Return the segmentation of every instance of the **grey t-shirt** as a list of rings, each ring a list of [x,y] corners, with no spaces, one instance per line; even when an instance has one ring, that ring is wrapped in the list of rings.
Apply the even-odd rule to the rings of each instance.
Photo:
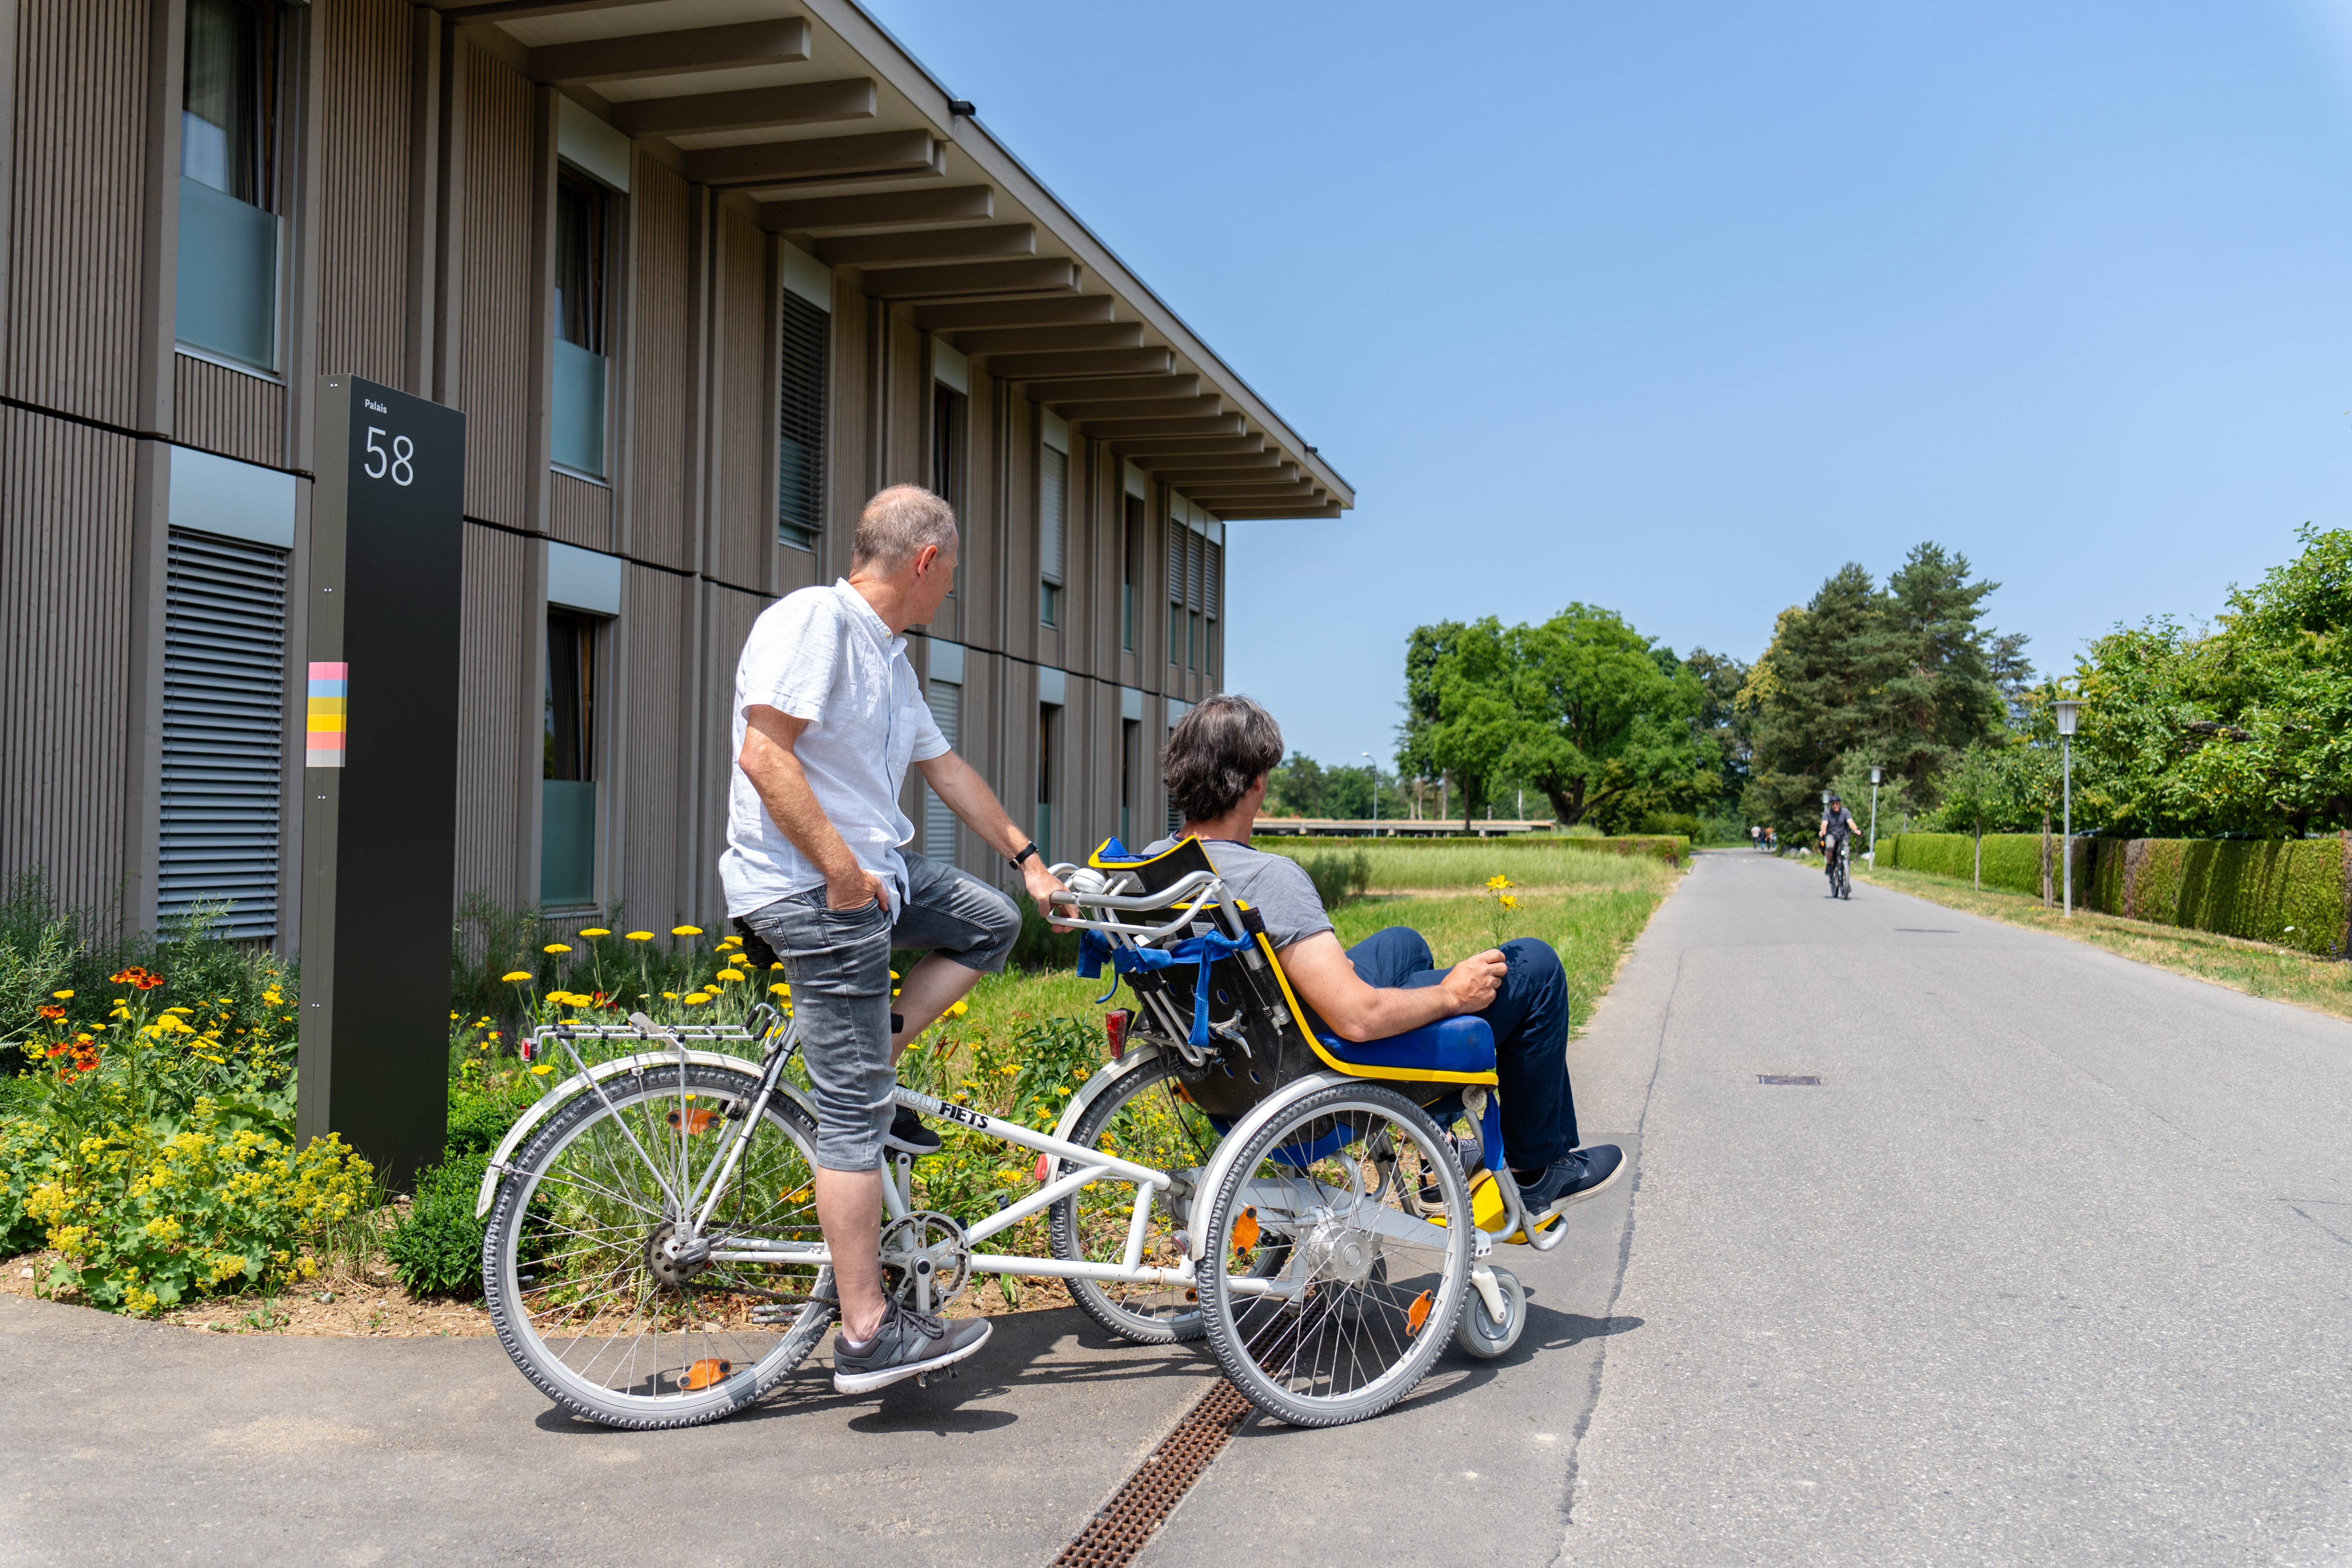
[[[1213,865],[1230,889],[1261,914],[1270,943],[1278,951],[1309,936],[1334,929],[1306,871],[1295,860],[1229,840],[1203,840],[1203,847]],[[1177,840],[1163,837],[1140,851],[1144,858],[1154,858],[1175,847]]]

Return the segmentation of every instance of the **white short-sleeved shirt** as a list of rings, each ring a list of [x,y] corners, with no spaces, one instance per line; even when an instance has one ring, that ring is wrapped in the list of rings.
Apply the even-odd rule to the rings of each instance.
[[[809,721],[794,750],[815,799],[863,868],[890,879],[902,909],[908,882],[900,847],[912,840],[913,826],[898,801],[908,764],[949,752],[905,653],[905,637],[893,635],[864,597],[842,579],[834,585],[797,590],[770,607],[756,620],[739,661],[732,716],[728,842],[719,865],[730,916],[742,915],[825,881],[823,872],[785,838],[740,764],[750,706],[761,705]]]

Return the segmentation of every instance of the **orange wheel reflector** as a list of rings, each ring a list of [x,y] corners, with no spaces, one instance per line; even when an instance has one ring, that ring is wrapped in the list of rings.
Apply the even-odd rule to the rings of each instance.
[[[1173,1093],[1176,1099],[1186,1103],[1192,1103],[1192,1099],[1187,1088],[1180,1082],[1174,1086]]]
[[[681,1382],[682,1389],[690,1392],[701,1391],[715,1385],[731,1373],[731,1362],[724,1359],[702,1359],[691,1363]]]
[[[706,1131],[718,1113],[712,1110],[697,1108],[681,1112],[674,1110],[668,1113],[667,1121],[673,1128],[681,1127],[688,1136],[698,1135]]]
[[[1255,1215],[1255,1208],[1245,1208],[1234,1224],[1231,1233],[1232,1248],[1236,1252],[1246,1251],[1255,1247],[1261,1235],[1261,1227]]]
[[[1410,1333],[1417,1334],[1425,1323],[1433,1307],[1433,1296],[1432,1291],[1425,1289],[1417,1296],[1409,1308],[1407,1315]]]

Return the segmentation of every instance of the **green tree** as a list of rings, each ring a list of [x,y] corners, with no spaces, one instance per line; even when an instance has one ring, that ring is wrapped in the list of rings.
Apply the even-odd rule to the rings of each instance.
[[[1864,641],[1873,628],[1877,597],[1869,574],[1851,562],[1829,577],[1807,605],[1782,612],[1767,651],[1754,665],[1738,700],[1755,716],[1752,773],[1742,803],[1750,821],[1770,824],[1789,844],[1811,844],[1819,824],[1819,793],[1844,753],[1854,749],[1868,731],[1872,672],[1864,661]]]
[[[1872,759],[1907,787],[1907,795],[1922,805],[1934,804],[1934,778],[1963,750],[1993,733],[2004,719],[2002,694],[1993,671],[1987,629],[1979,626],[1983,601],[2000,584],[1969,579],[1969,562],[1930,542],[1916,545],[1889,580],[1859,641],[1858,658],[1869,685],[1862,719]],[[2022,636],[2001,639],[2009,675],[2022,659]]]
[[[1517,715],[1513,704],[1510,650],[1501,622],[1491,616],[1472,624],[1444,622],[1415,628],[1409,637],[1406,666],[1406,721],[1401,731],[1400,769],[1431,778],[1450,778],[1465,824],[1484,811],[1491,784],[1513,742]]]
[[[1749,677],[1749,667],[1735,658],[1696,647],[1681,663],[1698,683],[1702,700],[1696,718],[1698,731],[1716,746],[1715,769],[1719,783],[1715,798],[1697,804],[1709,810],[1736,810],[1749,777],[1753,742],[1753,716],[1739,705],[1738,698]]]

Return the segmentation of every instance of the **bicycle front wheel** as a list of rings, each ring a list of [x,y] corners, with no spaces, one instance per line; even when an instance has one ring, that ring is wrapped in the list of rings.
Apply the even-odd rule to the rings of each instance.
[[[484,1294],[501,1343],[526,1375],[562,1408],[602,1424],[632,1428],[681,1427],[717,1419],[757,1399],[805,1360],[834,1318],[834,1304],[814,1299],[820,1269],[779,1257],[751,1262],[712,1260],[694,1250],[820,1240],[814,1199],[814,1129],[796,1104],[779,1094],[746,1134],[731,1172],[718,1177],[759,1088],[753,1071],[696,1065],[651,1067],[609,1079],[563,1106],[520,1150],[493,1204],[484,1243]],[[719,1197],[698,1236],[681,1223],[690,1194],[715,1181]]]
[[[1184,1173],[1205,1164],[1219,1135],[1194,1104],[1179,1097],[1171,1059],[1162,1058],[1131,1069],[1082,1112],[1068,1141],[1158,1169]],[[1088,1315],[1116,1336],[1139,1343],[1164,1343],[1196,1339],[1203,1332],[1196,1291],[1183,1286],[1139,1285],[1074,1278],[1066,1281],[1073,1298]],[[1048,1229],[1053,1255],[1063,1261],[1108,1263],[1124,1258],[1137,1189],[1126,1182],[1106,1177],[1054,1204]],[[1180,1214],[1160,1194],[1146,1219],[1144,1266],[1181,1267]]]
[[[1249,1142],[1215,1194],[1202,1237],[1201,1302],[1211,1346],[1229,1378],[1262,1410],[1297,1426],[1328,1426],[1377,1415],[1412,1392],[1455,1329],[1469,1282],[1471,1211],[1459,1159],[1427,1113],[1391,1088],[1343,1083],[1310,1092],[1273,1117]]]

